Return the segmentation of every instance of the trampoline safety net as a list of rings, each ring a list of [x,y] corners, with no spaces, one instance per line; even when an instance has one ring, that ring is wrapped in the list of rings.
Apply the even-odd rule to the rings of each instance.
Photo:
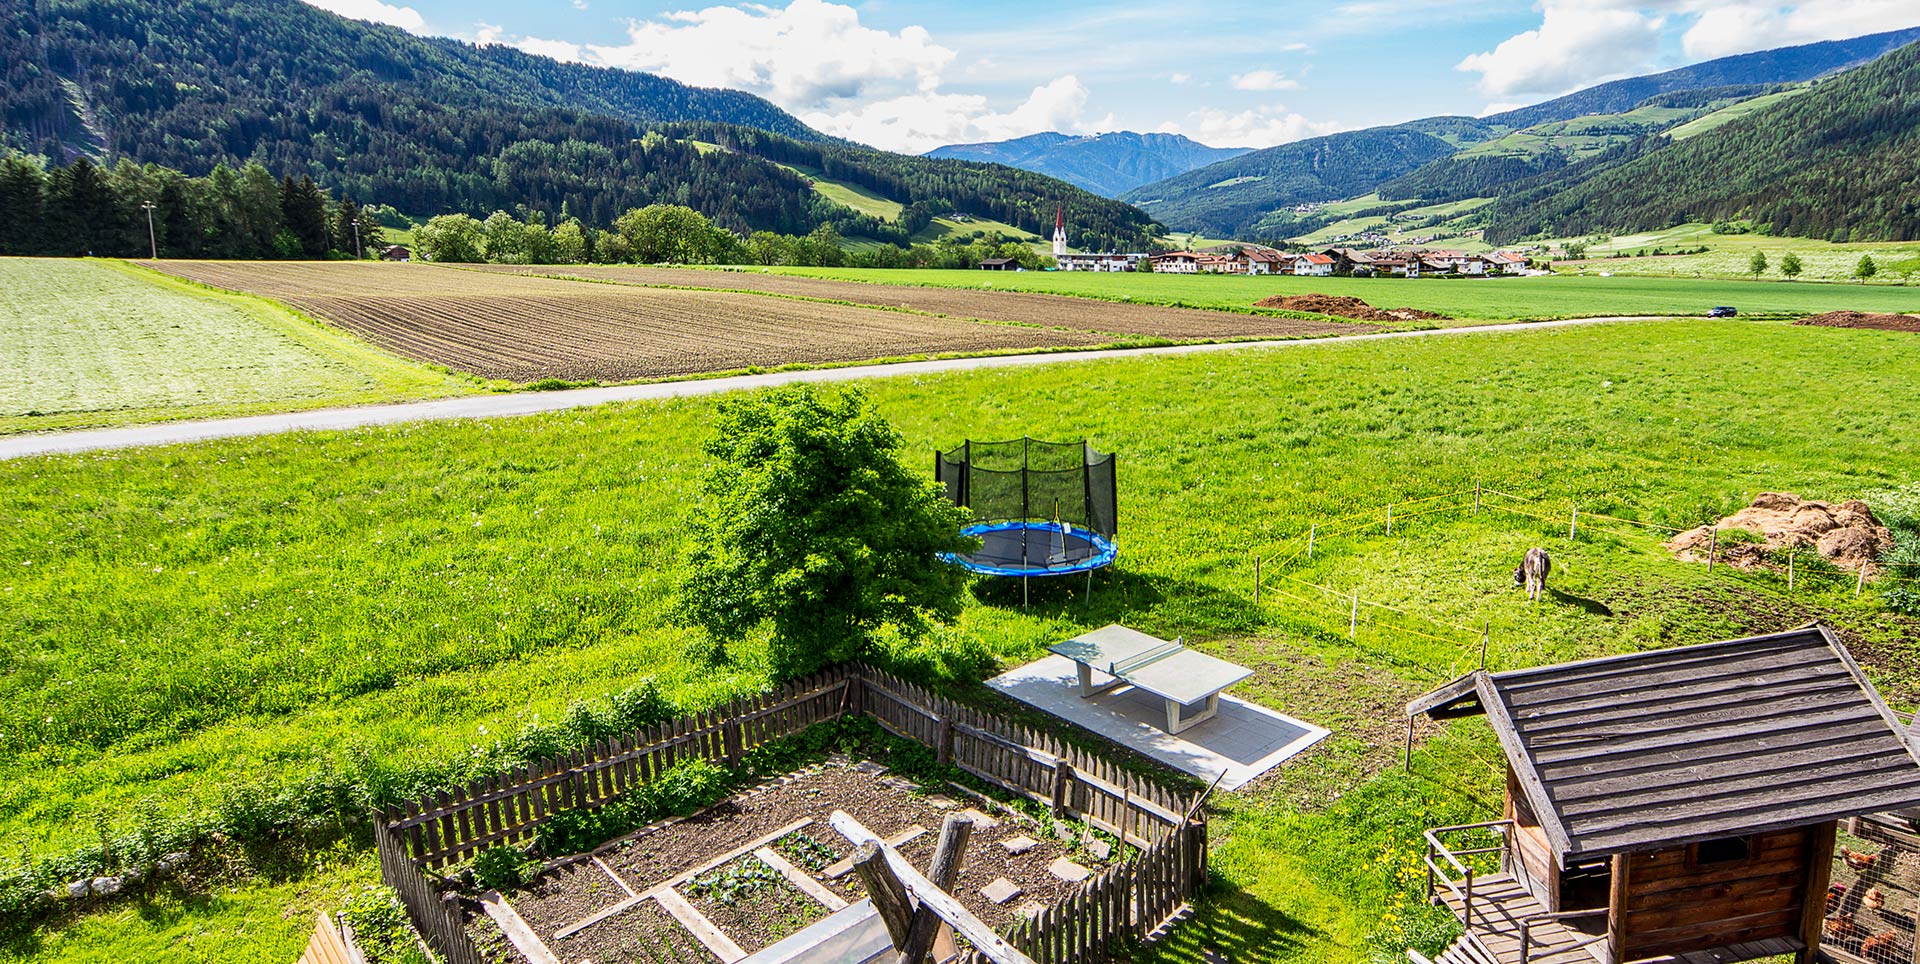
[[[997,442],[967,442],[947,452],[935,452],[936,474],[951,502],[971,509],[982,521],[1057,520],[1089,529],[1111,539],[1117,528],[1117,488],[1114,454],[1095,452],[1087,442],[1058,443],[1024,438]]]

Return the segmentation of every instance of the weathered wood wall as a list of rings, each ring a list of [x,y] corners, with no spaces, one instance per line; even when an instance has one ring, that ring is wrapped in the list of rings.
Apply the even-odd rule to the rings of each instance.
[[[1514,821],[1510,845],[1510,865],[1507,869],[1537,899],[1550,911],[1563,910],[1560,905],[1558,867],[1545,833],[1519,789],[1513,770],[1510,766],[1507,771],[1507,785],[1504,818]]]
[[[1626,945],[1622,957],[1629,960],[1772,938],[1801,937],[1808,879],[1817,865],[1823,875],[1830,853],[1816,851],[1819,840],[1829,840],[1812,827],[1755,835],[1748,859],[1716,864],[1696,864],[1692,845],[1632,855],[1625,860],[1625,888],[1615,887],[1616,900],[1624,893],[1625,907],[1614,906],[1613,912]]]

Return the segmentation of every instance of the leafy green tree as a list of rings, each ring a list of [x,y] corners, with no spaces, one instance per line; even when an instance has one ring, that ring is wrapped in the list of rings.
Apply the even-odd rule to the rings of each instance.
[[[484,260],[485,231],[481,222],[465,214],[435,216],[415,231],[415,247],[424,260],[457,263],[478,263]]]
[[[1796,278],[1803,270],[1803,264],[1794,252],[1788,252],[1782,258],[1780,268],[1782,275],[1790,279]]]
[[[1864,283],[1876,275],[1878,270],[1877,265],[1869,254],[1863,254],[1853,273],[1855,277]]]
[[[1760,275],[1766,271],[1769,266],[1769,262],[1764,252],[1755,250],[1748,264],[1748,270],[1757,280]]]
[[[724,658],[726,644],[766,624],[772,627],[770,654],[776,676],[793,677],[835,661],[868,656],[884,629],[913,640],[960,611],[964,581],[960,570],[939,560],[938,553],[967,551],[970,541],[959,534],[969,515],[945,500],[936,485],[911,473],[897,457],[903,441],[856,388],[828,397],[803,384],[721,404],[715,434],[704,447],[710,463],[692,520],[690,564],[677,603],[679,618],[706,631],[709,657]]]
[[[732,235],[714,225],[698,211],[682,205],[652,205],[626,212],[615,223],[615,229],[627,240],[634,260],[640,263],[661,263],[702,264],[719,263],[738,244]]]
[[[549,233],[550,262],[557,264],[581,264],[590,261],[591,251],[589,236],[582,224],[577,219],[569,218],[553,227]]]

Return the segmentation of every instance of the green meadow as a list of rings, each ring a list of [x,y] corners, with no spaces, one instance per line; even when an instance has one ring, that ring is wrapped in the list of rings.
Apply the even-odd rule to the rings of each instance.
[[[964,697],[989,700],[979,680],[1077,630],[1118,620],[1257,668],[1239,694],[1333,729],[1335,736],[1274,774],[1215,801],[1214,889],[1155,957],[1167,961],[1385,962],[1444,938],[1451,924],[1421,906],[1415,848],[1424,826],[1486,818],[1499,803],[1499,748],[1479,720],[1422,729],[1411,773],[1399,769],[1405,700],[1474,666],[1478,646],[1428,622],[1364,621],[1356,633],[1305,582],[1489,633],[1494,668],[1774,630],[1820,617],[1840,626],[1892,702],[1911,709],[1920,691],[1920,632],[1838,581],[1745,576],[1672,560],[1651,529],[1596,523],[1567,543],[1564,508],[1680,527],[1723,514],[1768,489],[1836,500],[1910,483],[1920,471],[1920,339],[1905,334],[1693,319],[1103,361],[872,380],[866,388],[904,438],[907,463],[967,438],[1086,438],[1121,457],[1120,562],[1083,597],[1077,580],[1041,588],[1023,612],[1016,587],[981,583],[960,619],[921,645],[878,657]],[[689,661],[690,634],[667,617],[715,398],[624,405],[497,421],[420,424],[0,463],[0,814],[0,862],[65,853],[148,820],[219,811],[251,792],[328,773],[430,786],[526,728],[651,677],[684,708],[703,707],[767,684],[758,640],[732,647],[735,663],[713,668]],[[8,937],[0,960],[292,960],[311,926],[311,914],[377,874],[361,840],[350,838],[258,868],[238,861],[229,875]],[[1526,497],[1528,516],[1488,510],[1417,516],[1322,541],[1312,561],[1281,566],[1310,524],[1371,518],[1387,504],[1470,490],[1477,482]],[[1355,283],[1417,306],[1419,292],[1589,292],[1573,278],[1539,283]],[[1556,553],[1554,594],[1529,606],[1508,575],[1530,544]],[[1137,290],[1247,292],[1280,280],[1120,278]],[[992,281],[1092,287],[1108,277],[1029,274]],[[1253,601],[1254,557],[1266,558],[1269,591]]]
[[[1361,297],[1377,307],[1414,307],[1466,321],[1536,320],[1619,315],[1702,315],[1715,305],[1732,304],[1748,315],[1796,316],[1845,308],[1866,311],[1920,310],[1920,289],[1891,285],[1837,285],[1802,282],[1753,282],[1726,278],[1574,276],[1432,279],[1198,275],[1068,272],[968,272],[962,271],[805,268],[773,268],[777,272],[877,283],[1024,291],[1246,312],[1257,300],[1274,295],[1317,293]],[[1589,266],[1590,271],[1606,270],[1610,263]]]
[[[400,359],[337,330],[302,317],[271,301],[204,288],[114,261],[0,258],[0,397],[0,434],[442,396],[475,390],[475,382]]]

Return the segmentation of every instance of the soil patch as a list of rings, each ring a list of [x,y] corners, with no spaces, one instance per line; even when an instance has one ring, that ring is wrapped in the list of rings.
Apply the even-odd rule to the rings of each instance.
[[[1775,550],[1811,548],[1838,567],[1855,572],[1872,565],[1880,554],[1893,548],[1891,532],[1877,521],[1867,503],[1855,499],[1835,505],[1781,493],[1760,493],[1748,507],[1713,524],[1679,533],[1666,547],[1682,559],[1703,561],[1711,548],[1717,560],[1747,570],[1767,564]],[[1730,530],[1741,530],[1750,535],[1746,542],[1724,535]]]
[[[736,796],[691,817],[651,829],[600,850],[599,857],[634,892],[643,893],[804,819],[814,821],[768,845],[820,884],[851,903],[865,897],[856,872],[830,877],[827,872],[854,848],[827,823],[832,810],[844,810],[873,831],[890,839],[917,826],[925,830],[898,849],[923,871],[929,865],[941,823],[947,814],[969,806],[987,811],[997,824],[977,823],[953,894],[988,925],[1002,931],[1014,921],[1014,910],[1030,899],[1051,906],[1080,886],[1057,878],[1047,868],[1064,855],[1096,871],[1124,855],[1117,847],[1105,862],[1094,857],[1079,836],[1081,829],[989,807],[959,791],[932,794],[878,766],[837,760],[809,767],[779,781]],[[559,940],[555,932],[627,898],[625,890],[594,862],[582,861],[555,870],[508,896],[511,905],[564,961],[671,960],[673,953],[698,943],[651,901]],[[678,892],[749,953],[832,913],[748,853],[677,887]],[[1005,905],[993,904],[979,892],[1002,876],[1022,887],[1023,895]],[[1000,841],[1026,835],[1037,843],[1023,854],[1010,854]],[[510,951],[495,956],[502,961],[516,959]]]
[[[1358,297],[1309,293],[1297,295],[1273,296],[1254,302],[1259,307],[1315,313],[1361,321],[1385,322],[1427,320],[1446,320],[1446,316],[1414,308],[1378,309]]]
[[[1920,316],[1885,313],[1869,313],[1847,310],[1824,313],[1800,319],[1793,323],[1797,325],[1913,332],[1920,332]]]

